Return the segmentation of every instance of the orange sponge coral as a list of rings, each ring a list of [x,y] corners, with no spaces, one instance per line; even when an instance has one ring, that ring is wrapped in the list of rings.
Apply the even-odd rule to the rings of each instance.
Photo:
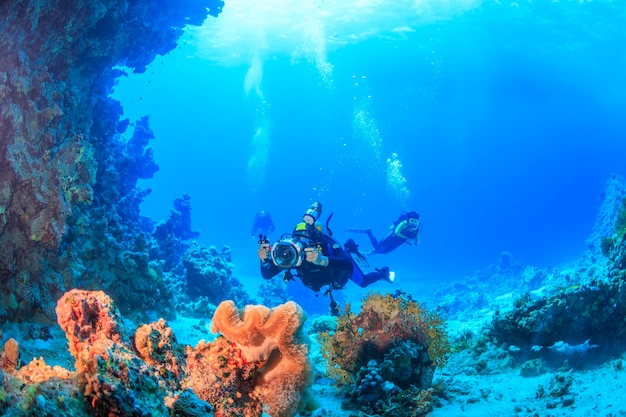
[[[308,358],[308,346],[300,340],[304,317],[302,309],[295,302],[288,302],[272,309],[259,305],[247,305],[241,316],[233,301],[224,301],[219,305],[214,314],[211,328],[213,332],[218,332],[240,349],[245,361],[259,363],[257,382],[254,389],[270,416],[275,417],[292,417],[303,407],[303,393],[310,382],[310,364]]]
[[[209,344],[201,340],[195,348],[187,347],[187,361],[188,375],[183,384],[185,388],[191,388],[199,398],[209,403],[213,408],[214,417],[260,417],[262,413],[262,402],[255,390],[258,369],[259,363],[247,361],[239,348],[222,336]]]
[[[178,380],[183,372],[183,368],[185,358],[184,347],[179,345],[172,330],[167,324],[165,320],[161,318],[159,321],[143,325],[138,327],[132,339],[133,343],[133,348],[137,355],[149,365],[155,368],[157,372],[165,381],[171,390],[176,390],[179,388]]]
[[[18,342],[13,338],[9,338],[4,344],[4,351],[0,353],[0,369],[7,371],[13,371],[19,367],[19,358],[20,354]]]
[[[74,289],[65,293],[57,303],[56,311],[58,324],[65,331],[69,344],[70,353],[77,359],[76,367],[79,372],[83,364],[81,355],[89,350],[96,340],[107,339],[117,342],[121,342],[123,338],[122,329],[119,325],[121,318],[113,301],[108,295],[101,291],[91,291]]]

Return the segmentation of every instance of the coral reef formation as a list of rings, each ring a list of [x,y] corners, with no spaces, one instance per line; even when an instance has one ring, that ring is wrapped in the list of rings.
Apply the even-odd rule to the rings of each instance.
[[[499,343],[505,343],[515,346],[516,355],[520,360],[543,365],[539,360],[559,367],[566,359],[571,364],[588,363],[592,360],[601,361],[616,354],[620,354],[626,341],[626,325],[622,319],[626,314],[626,291],[623,284],[626,277],[626,200],[624,196],[626,188],[621,177],[615,175],[607,182],[594,231],[588,240],[589,250],[572,274],[566,274],[567,280],[554,288],[547,294],[522,293],[510,311],[496,315],[487,330],[490,337]]]
[[[558,290],[550,296],[534,298],[529,296],[521,297],[513,310],[496,316],[491,324],[490,336],[500,343],[506,342],[520,349],[519,356],[525,360],[540,357],[549,359],[562,353],[561,361],[571,355],[566,351],[556,349],[559,343],[566,343],[570,346],[583,345],[588,338],[598,347],[592,355],[597,359],[607,355],[621,352],[626,341],[626,326],[623,321],[626,311],[626,293],[622,279],[613,279],[607,282],[598,282],[594,285],[576,285]],[[584,355],[586,350],[568,352]]]
[[[247,417],[258,416],[262,415],[262,403],[254,388],[258,374],[259,362],[247,361],[244,357],[242,351],[234,344],[222,336],[211,343],[199,342],[195,348],[187,347],[187,364],[189,371],[189,382],[193,387],[193,392],[201,399],[212,405],[216,416],[243,416]]]
[[[599,287],[598,283],[603,282],[608,286],[613,278],[626,278],[626,243],[620,231],[620,224],[626,224],[626,211],[624,201],[626,194],[626,183],[620,175],[613,175],[607,181],[599,199],[598,215],[591,234],[586,241],[588,249],[574,267],[563,269],[553,267],[541,268],[520,264],[510,252],[503,252],[497,262],[469,276],[439,286],[432,296],[433,302],[447,318],[473,319],[479,328],[481,322],[492,317],[474,315],[476,311],[488,308],[499,312],[509,308],[509,300],[504,295],[514,293],[520,295],[515,304],[517,309],[529,301],[549,297],[556,293],[574,290]],[[582,343],[587,339],[581,335],[580,340],[574,343]],[[548,337],[547,343],[558,341]],[[515,344],[520,343],[520,338],[516,338]],[[492,296],[500,293],[498,299]],[[562,298],[572,298],[563,294]],[[502,320],[502,315],[496,319]]]
[[[155,244],[150,249],[150,257],[153,259],[159,259],[163,261],[163,271],[169,271],[176,267],[189,245],[186,242],[199,236],[199,232],[191,231],[191,198],[187,194],[182,197],[174,200],[174,207],[171,211],[169,218],[161,222],[154,227],[151,224],[147,231],[152,233]]]
[[[132,341],[133,348],[139,357],[156,370],[157,374],[168,384],[168,388],[173,391],[180,389],[179,377],[183,372],[183,366],[185,362],[185,353],[182,347],[177,341],[173,332],[164,319],[160,319],[159,321],[139,326],[135,332]]]
[[[607,259],[608,276],[613,277],[618,277],[622,279],[626,279],[626,196],[624,196],[618,206],[618,210],[614,220],[614,224],[613,233],[609,233],[601,238],[601,247],[602,253]]]
[[[615,265],[621,265],[622,270],[626,264],[622,261],[625,259],[624,251],[619,249],[624,245],[624,233],[626,229],[626,182],[623,177],[615,174],[607,181],[601,194],[597,217],[591,234],[586,241],[588,249],[579,262],[577,273],[580,279],[589,280],[616,275]]]
[[[140,326],[129,341],[116,306],[110,297],[101,291],[70,290],[57,303],[58,323],[66,333],[70,351],[75,359],[75,373],[59,367],[50,367],[40,358],[20,367],[7,360],[0,370],[3,389],[0,398],[0,410],[5,415],[56,415],[60,412],[76,416],[199,416],[212,411],[215,416],[237,416],[260,417],[264,409],[271,417],[293,417],[301,407],[309,379],[308,349],[300,341],[303,318],[301,307],[291,302],[270,310],[263,306],[247,306],[242,321],[232,301],[222,303],[215,312],[214,325],[222,334],[212,343],[200,341],[195,348],[180,345],[164,320]],[[10,342],[2,357],[16,361],[17,342]]]
[[[417,392],[431,389],[435,367],[444,365],[449,349],[444,320],[435,311],[429,311],[405,294],[387,294],[371,293],[363,299],[361,311],[355,315],[347,304],[343,314],[338,318],[336,330],[320,333],[319,337],[324,356],[328,362],[328,373],[348,392],[352,403],[356,403],[360,409],[370,414],[381,412],[390,407],[405,415],[425,415],[433,408],[426,403],[430,397],[429,393],[414,397],[422,400],[407,403],[406,398],[393,400],[404,389],[417,388]]]
[[[239,304],[247,304],[252,301],[243,288],[242,284],[232,278],[232,265],[230,261],[230,249],[226,247],[219,251],[213,246],[208,247],[192,242],[182,257],[182,264],[186,272],[187,293],[193,299],[204,296],[211,303],[216,305],[225,299],[233,299]]]
[[[63,295],[58,303],[56,311],[59,325],[65,330],[69,345],[70,352],[76,360],[75,365],[78,378],[79,388],[96,416],[123,415],[154,416],[168,416],[164,401],[164,392],[158,388],[159,382],[154,369],[144,362],[136,361],[137,355],[125,342],[126,337],[120,324],[120,316],[111,298],[101,291],[93,292],[82,290],[73,290]],[[143,410],[137,404],[152,404],[150,409]]]
[[[607,237],[612,238],[616,231],[616,224],[618,229],[622,229],[619,225],[620,214],[623,209],[623,201],[626,196],[626,183],[621,176],[614,174],[607,182],[602,192],[600,204],[592,232],[587,242],[592,254],[597,256],[602,253],[602,239]],[[626,225],[622,219],[622,225]]]
[[[159,54],[163,55],[175,47],[185,25],[200,25],[209,14],[218,15],[224,3],[220,0],[165,2],[153,0],[121,1],[87,0],[83,1],[19,0],[0,3],[0,42],[3,46],[0,62],[0,97],[3,103],[0,113],[0,272],[0,317],[12,320],[25,320],[41,312],[53,321],[56,301],[67,289],[75,287],[102,289],[119,301],[123,312],[133,307],[154,308],[167,304],[168,294],[161,293],[159,267],[149,261],[147,241],[152,238],[141,230],[139,204],[147,192],[136,188],[137,179],[151,177],[157,169],[147,144],[152,137],[147,117],[135,122],[121,121],[122,107],[109,96],[116,78],[125,75],[118,65],[140,73]],[[144,295],[149,292],[157,295],[151,298],[128,297],[132,294]],[[132,126],[130,138],[121,137]]]
[[[295,302],[288,302],[271,310],[264,306],[246,306],[240,318],[238,309],[232,301],[224,301],[218,307],[213,317],[212,331],[220,333],[239,347],[242,353],[244,363],[264,363],[258,371],[258,380],[253,391],[267,408],[270,415],[274,417],[287,417],[295,415],[297,411],[303,407],[303,397],[301,393],[310,383],[310,365],[308,359],[308,346],[301,341],[301,332],[304,318],[302,309]]]

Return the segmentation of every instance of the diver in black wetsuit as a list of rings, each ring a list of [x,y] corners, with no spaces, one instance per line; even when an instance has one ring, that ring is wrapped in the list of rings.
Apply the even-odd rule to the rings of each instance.
[[[388,234],[381,240],[377,240],[370,229],[347,229],[348,232],[361,233],[367,234],[374,249],[367,255],[378,254],[385,254],[394,250],[405,243],[410,245],[415,243],[419,244],[421,230],[420,215],[414,211],[404,213],[390,226]]]
[[[270,213],[263,211],[261,211],[257,213],[256,212],[251,233],[251,237],[256,237],[259,235],[269,235],[274,232],[275,228],[273,221],[272,221]]]
[[[284,279],[288,281],[297,276],[305,286],[316,292],[327,286],[325,294],[331,296],[331,313],[337,313],[337,306],[332,297],[331,290],[342,289],[350,278],[359,286],[365,286],[382,279],[389,281],[389,268],[382,268],[365,275],[355,263],[350,253],[334,240],[331,235],[322,232],[322,226],[316,222],[321,214],[321,204],[315,201],[303,216],[303,221],[297,224],[292,234],[283,235],[280,240],[271,245],[265,236],[259,236],[258,256],[261,262],[260,266],[261,274],[264,279],[269,279],[284,271]]]

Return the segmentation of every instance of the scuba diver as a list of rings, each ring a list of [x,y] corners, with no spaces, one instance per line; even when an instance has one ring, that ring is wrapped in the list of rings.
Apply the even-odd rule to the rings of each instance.
[[[397,220],[390,226],[388,234],[381,240],[377,240],[370,229],[347,229],[348,232],[359,233],[366,233],[374,249],[366,255],[381,254],[385,254],[394,250],[405,243],[409,245],[415,244],[419,244],[422,227],[420,220],[420,215],[413,210],[408,212],[403,212]]]
[[[270,213],[264,211],[260,211],[255,214],[251,235],[253,237],[260,235],[268,235],[274,232],[275,228],[273,221],[272,221]]]
[[[266,236],[259,236],[259,246],[257,254],[261,262],[260,266],[261,274],[264,279],[270,279],[284,271],[284,281],[292,281],[296,275],[305,286],[316,292],[320,291],[322,287],[327,287],[324,295],[330,296],[331,304],[331,314],[338,315],[338,306],[332,295],[333,290],[342,289],[351,278],[359,286],[365,286],[382,279],[391,282],[389,278],[389,268],[385,267],[364,275],[360,268],[355,263],[351,254],[332,238],[332,232],[324,233],[322,225],[316,222],[322,214],[322,205],[315,201],[303,215],[302,221],[296,225],[292,234],[283,234],[280,240],[271,245]]]

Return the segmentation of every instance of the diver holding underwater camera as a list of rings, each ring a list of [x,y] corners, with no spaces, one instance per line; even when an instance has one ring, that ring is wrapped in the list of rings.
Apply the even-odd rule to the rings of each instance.
[[[307,249],[313,248],[320,252],[321,248],[319,244],[316,246],[306,238],[300,237],[294,237],[283,235],[280,240],[271,247],[270,255],[273,262],[281,269],[285,269],[287,270],[301,266],[306,259]]]
[[[350,251],[343,248],[332,236],[332,232],[326,233],[322,232],[322,226],[315,222],[320,218],[322,211],[322,205],[318,202],[314,202],[303,215],[302,222],[298,223],[291,234],[285,234],[276,242],[272,246],[265,236],[259,235],[258,256],[261,262],[260,268],[262,277],[268,280],[284,271],[284,280],[291,281],[296,276],[301,280],[303,284],[315,292],[319,292],[324,285],[328,287],[324,294],[330,296],[331,304],[331,314],[338,315],[338,307],[332,296],[331,290],[342,289],[351,278],[357,285],[364,287],[381,279],[390,282],[389,275],[389,268],[385,267],[364,275],[352,257],[350,253],[360,255],[352,245]]]

